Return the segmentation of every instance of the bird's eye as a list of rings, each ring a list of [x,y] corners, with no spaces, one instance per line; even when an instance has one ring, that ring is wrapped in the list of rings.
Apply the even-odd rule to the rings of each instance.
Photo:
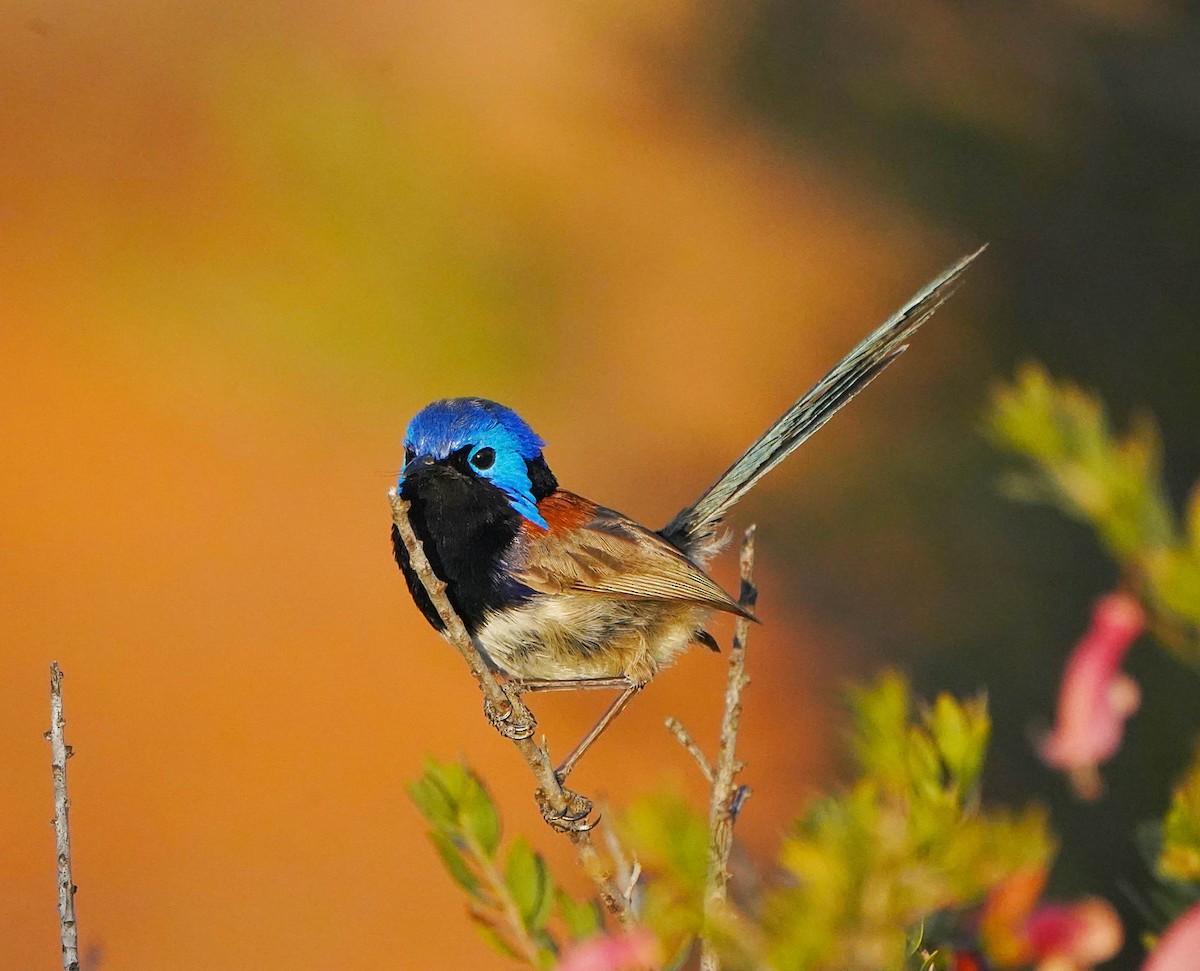
[[[479,449],[471,456],[470,461],[475,468],[482,471],[490,468],[494,465],[495,459],[495,450],[490,447],[484,447]]]
[[[405,447],[404,461],[405,467],[415,459],[416,455],[415,450],[410,446]]]

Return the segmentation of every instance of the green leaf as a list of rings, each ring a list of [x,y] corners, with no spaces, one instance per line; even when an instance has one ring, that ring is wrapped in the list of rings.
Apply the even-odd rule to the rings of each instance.
[[[453,837],[462,836],[480,846],[489,858],[493,858],[499,845],[501,829],[499,814],[486,788],[477,775],[461,763],[440,763],[427,758],[424,775],[409,786],[410,796],[426,819],[437,828]]]
[[[457,823],[457,808],[453,799],[448,791],[444,780],[450,766],[427,758],[423,775],[408,786],[410,797],[427,821],[438,827],[455,827]]]
[[[477,899],[484,899],[478,879],[457,845],[443,832],[434,829],[429,835],[446,868],[456,883]]]
[[[895,671],[885,671],[875,683],[865,688],[851,689],[850,701],[855,723],[853,741],[855,756],[865,775],[877,780],[887,789],[897,791],[903,789],[907,781],[906,746],[907,726],[910,707],[910,696],[908,681]]]
[[[505,868],[505,882],[527,929],[534,930],[542,928],[548,918],[554,902],[553,885],[543,858],[533,851],[527,840],[518,837],[510,847]]]
[[[924,943],[925,929],[925,922],[923,917],[909,931],[907,937],[905,954],[910,957],[916,955],[919,950],[921,950]]]
[[[465,832],[478,842],[489,857],[494,857],[500,843],[501,827],[499,813],[484,785],[475,774],[470,772],[464,783],[459,810],[461,824]]]
[[[987,712],[986,700],[982,698],[961,704],[949,695],[942,693],[937,699],[926,720],[942,760],[964,794],[971,794],[976,787],[984,762],[990,731],[990,719]]]
[[[555,967],[558,962],[559,948],[558,943],[550,933],[545,928],[531,932],[531,935],[538,949],[539,955],[538,967],[547,970]]]
[[[1143,548],[1167,546],[1174,541],[1175,528],[1161,480],[1161,449],[1154,423],[1144,416],[1132,422],[1128,433],[1119,440],[1113,433],[1100,400],[1068,383],[1054,383],[1041,367],[1022,367],[1014,384],[994,393],[989,422],[997,442],[1026,459],[1042,484],[1032,494],[1042,492],[1068,514],[1091,523],[1115,555],[1125,561]]]
[[[525,963],[525,958],[503,935],[487,918],[480,914],[472,912],[472,916],[478,927],[483,938],[498,952],[502,955]]]
[[[933,739],[923,729],[913,726],[908,729],[906,760],[910,781],[914,791],[929,798],[934,797],[943,790],[944,782],[943,763]]]
[[[1165,878],[1180,882],[1194,882],[1200,884],[1200,751],[1189,771],[1176,786],[1173,792],[1171,804],[1162,825],[1162,844],[1158,859],[1158,873]]]
[[[564,891],[558,889],[556,897],[559,913],[573,940],[583,940],[599,934],[603,927],[603,918],[599,903],[593,900],[587,901],[577,901]]]
[[[1149,571],[1154,596],[1161,606],[1192,624],[1200,624],[1200,563],[1184,550],[1162,550],[1149,559]]]

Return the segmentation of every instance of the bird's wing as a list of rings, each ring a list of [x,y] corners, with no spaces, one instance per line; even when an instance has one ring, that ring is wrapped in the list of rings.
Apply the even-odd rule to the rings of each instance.
[[[615,512],[561,490],[539,502],[539,510],[549,526],[546,530],[529,523],[523,531],[520,553],[509,566],[513,578],[532,589],[546,593],[574,592],[635,599],[688,602],[743,616],[753,617],[699,568],[663,538]]]

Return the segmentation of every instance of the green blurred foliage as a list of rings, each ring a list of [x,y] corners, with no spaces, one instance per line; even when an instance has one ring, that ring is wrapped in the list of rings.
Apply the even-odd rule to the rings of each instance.
[[[1171,805],[1162,825],[1162,842],[1157,864],[1158,873],[1163,878],[1179,882],[1192,882],[1200,886],[1200,751],[1195,762],[1174,790]]]
[[[847,968],[898,969],[909,966],[912,936],[919,935],[925,921],[944,911],[964,910],[982,902],[990,889],[1019,870],[1046,866],[1055,849],[1043,812],[1035,808],[1016,813],[983,810],[979,796],[979,778],[986,751],[990,723],[983,699],[959,702],[944,694],[913,718],[909,685],[897,674],[886,674],[872,687],[854,692],[854,747],[861,775],[845,793],[819,801],[806,813],[781,849],[781,863],[797,885],[773,891],[764,904],[764,921],[773,966],[783,968]]]
[[[677,794],[660,793],[644,797],[634,803],[622,814],[619,824],[620,835],[639,862],[644,872],[656,878],[643,882],[640,918],[658,934],[667,953],[677,953],[702,931],[704,923],[704,894],[709,838],[706,817]]]
[[[555,885],[544,858],[523,837],[512,840],[506,853],[501,853],[501,829],[499,813],[483,782],[461,763],[441,763],[427,759],[423,775],[409,786],[410,797],[431,827],[430,836],[450,876],[468,893],[470,915],[487,941],[502,954],[538,968],[551,968],[557,960],[561,940],[577,940],[594,935],[602,924],[597,902],[579,902]],[[550,926],[556,907],[562,929],[556,934]]]
[[[1044,813],[1036,807],[1018,812],[984,809],[979,788],[991,724],[983,698],[960,702],[945,694],[916,712],[907,680],[891,672],[852,694],[853,744],[859,776],[845,791],[818,800],[797,822],[779,850],[779,877],[760,897],[705,910],[709,839],[707,819],[678,795],[661,793],[639,799],[620,816],[616,832],[642,870],[634,907],[640,922],[652,930],[680,967],[701,934],[715,944],[725,968],[854,969],[885,971],[945,964],[948,943],[975,934],[976,912],[992,891],[1017,874],[1043,871],[1055,851]],[[555,899],[569,938],[583,939],[603,929],[597,902],[580,903],[556,888],[543,859],[522,839],[511,843],[502,875],[498,872],[500,838],[496,810],[479,779],[462,765],[428,762],[424,776],[412,786],[412,797],[432,827],[433,839],[452,877],[468,892],[473,916],[500,952],[541,968],[552,962],[559,946],[547,929]]]
[[[1174,787],[1170,805],[1163,819],[1143,826],[1138,835],[1148,863],[1159,883],[1148,887],[1140,902],[1145,915],[1143,941],[1148,949],[1152,948],[1163,931],[1186,911],[1200,902],[1200,745],[1197,746],[1193,764]]]
[[[987,420],[997,443],[1025,459],[1025,469],[1007,478],[1008,490],[1014,497],[1053,504],[1068,515],[1092,526],[1108,552],[1120,565],[1126,581],[1144,601],[1152,617],[1151,630],[1178,659],[1200,668],[1200,490],[1193,490],[1183,526],[1170,506],[1162,478],[1161,446],[1152,421],[1146,416],[1137,419],[1123,437],[1114,433],[1101,401],[1069,383],[1054,381],[1042,368],[1031,364],[1018,372],[1015,383],[997,390]]]

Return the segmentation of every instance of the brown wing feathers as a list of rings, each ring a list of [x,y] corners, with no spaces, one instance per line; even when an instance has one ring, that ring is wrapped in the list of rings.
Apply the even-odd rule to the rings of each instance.
[[[511,566],[516,579],[535,590],[548,593],[572,592],[641,599],[688,602],[748,617],[752,617],[699,568],[665,540],[615,512],[561,490],[539,503],[539,510],[551,528],[547,531],[534,526],[523,530],[522,556]]]

